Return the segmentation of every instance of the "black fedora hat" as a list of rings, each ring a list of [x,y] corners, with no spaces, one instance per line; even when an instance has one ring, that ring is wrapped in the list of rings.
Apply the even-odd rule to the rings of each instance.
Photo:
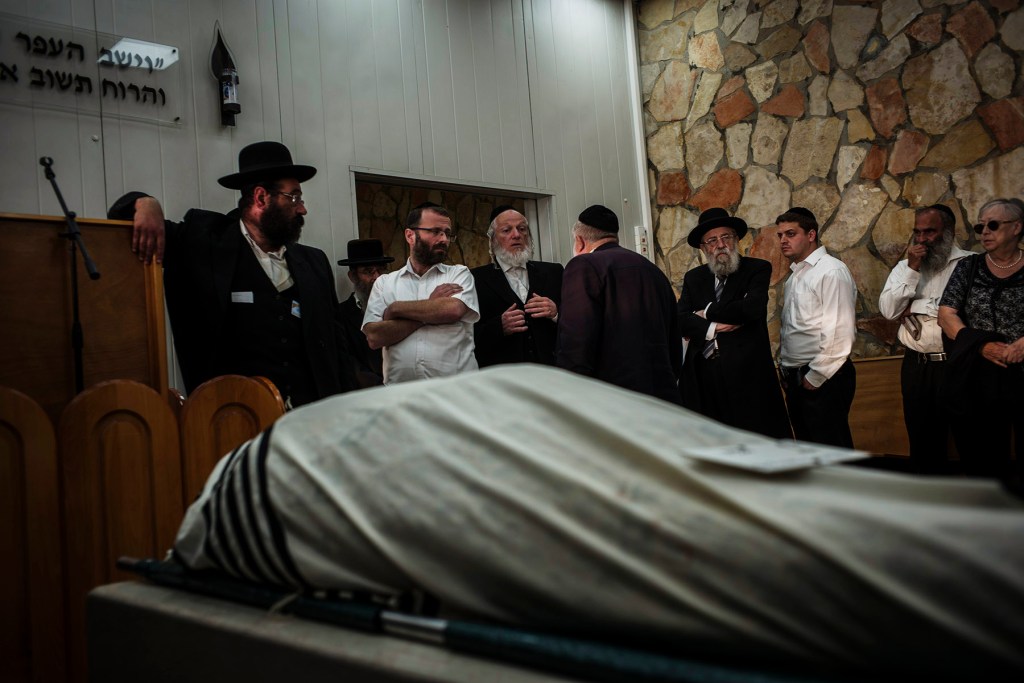
[[[389,263],[395,260],[393,256],[384,255],[382,241],[375,239],[356,239],[348,242],[347,248],[348,258],[337,261],[337,265],[354,267],[358,266]]]
[[[709,231],[716,228],[725,227],[734,229],[738,239],[742,239],[748,229],[746,222],[738,217],[731,217],[725,209],[719,208],[710,208],[700,214],[697,225],[691,230],[687,237],[687,242],[691,247],[698,248],[704,235]]]
[[[222,177],[217,181],[224,187],[239,190],[256,183],[284,178],[292,178],[301,183],[313,177],[317,172],[314,167],[294,164],[290,152],[286,146],[279,142],[265,141],[248,145],[239,152],[238,159],[239,172]]]

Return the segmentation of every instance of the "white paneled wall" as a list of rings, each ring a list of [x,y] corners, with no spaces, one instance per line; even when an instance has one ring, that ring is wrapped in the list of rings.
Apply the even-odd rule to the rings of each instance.
[[[345,243],[357,233],[351,175],[352,167],[476,186],[510,188],[552,196],[541,212],[542,254],[551,260],[568,260],[568,231],[578,212],[591,203],[604,203],[621,215],[624,242],[632,245],[632,226],[643,222],[647,175],[638,169],[637,124],[630,87],[634,59],[627,52],[633,27],[627,1],[613,0],[0,0],[0,13],[174,45],[182,50],[182,122],[176,126],[14,105],[0,99],[0,124],[5,132],[0,165],[0,212],[57,213],[59,209],[36,160],[51,155],[68,204],[85,216],[103,216],[108,203],[130,188],[158,195],[169,217],[179,217],[192,206],[228,211],[236,201],[235,193],[219,187],[215,179],[234,171],[239,148],[258,139],[278,139],[290,146],[297,161],[317,166],[319,175],[304,186],[310,214],[302,240],[324,249],[333,260],[344,257]],[[241,112],[234,128],[220,126],[217,88],[208,65],[217,20],[239,68]]]

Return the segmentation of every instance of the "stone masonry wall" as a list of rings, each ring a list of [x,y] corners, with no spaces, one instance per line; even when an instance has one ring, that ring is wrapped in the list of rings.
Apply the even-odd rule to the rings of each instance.
[[[970,229],[983,202],[998,196],[1024,197],[1024,11],[1018,0],[883,0],[639,0],[637,10],[649,176],[658,264],[678,287],[686,271],[702,262],[684,240],[703,209],[720,206],[745,219],[752,229],[741,243],[741,252],[771,261],[773,268],[768,314],[773,343],[777,345],[783,283],[789,271],[774,232],[774,218],[791,205],[808,206],[818,217],[823,245],[849,266],[858,287],[858,336],[853,355],[865,357],[896,353],[895,327],[878,314],[878,296],[889,272],[903,254],[911,236],[914,208],[940,202],[955,210],[958,239],[968,249],[977,243]]]

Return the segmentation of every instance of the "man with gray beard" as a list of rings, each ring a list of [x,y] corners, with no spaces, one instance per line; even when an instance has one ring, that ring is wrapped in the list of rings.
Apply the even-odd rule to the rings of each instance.
[[[687,239],[689,245],[703,251],[708,265],[696,267],[685,274],[678,306],[679,324],[683,336],[689,339],[680,386],[683,405],[725,424],[777,438],[791,438],[791,430],[771,352],[766,315],[771,267],[766,260],[739,256],[738,242],[748,231],[744,220],[729,215],[723,208],[712,208],[703,212]]]
[[[562,264],[534,261],[532,236],[527,218],[512,206],[502,205],[492,210],[488,236],[493,263],[475,268],[471,271],[478,291],[481,318],[474,327],[476,359],[481,367],[505,363],[529,362],[553,365],[557,332],[558,308],[561,290],[563,268]]]
[[[910,444],[910,458],[915,469],[924,473],[941,473],[946,469],[949,425],[940,395],[946,370],[946,355],[943,350],[942,335],[937,320],[939,302],[946,285],[958,262],[971,254],[955,245],[955,220],[953,212],[944,205],[936,204],[916,211],[912,242],[907,251],[907,258],[899,262],[889,276],[879,299],[879,310],[887,319],[901,321],[898,335],[899,341],[906,347],[901,372],[901,380],[905,421]]]

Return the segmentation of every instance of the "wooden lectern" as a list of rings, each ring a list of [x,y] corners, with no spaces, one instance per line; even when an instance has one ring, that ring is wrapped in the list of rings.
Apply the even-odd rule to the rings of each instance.
[[[0,214],[0,341],[0,386],[12,387],[37,400],[56,425],[60,413],[75,395],[74,359],[71,335],[72,324],[71,257],[70,241],[62,236],[67,230],[64,217]],[[84,241],[102,277],[90,281],[78,253],[79,305],[84,342],[83,363],[85,388],[109,379],[132,379],[150,386],[162,396],[167,396],[167,370],[164,311],[161,267],[156,264],[144,265],[131,251],[131,224],[123,221],[77,219]]]

